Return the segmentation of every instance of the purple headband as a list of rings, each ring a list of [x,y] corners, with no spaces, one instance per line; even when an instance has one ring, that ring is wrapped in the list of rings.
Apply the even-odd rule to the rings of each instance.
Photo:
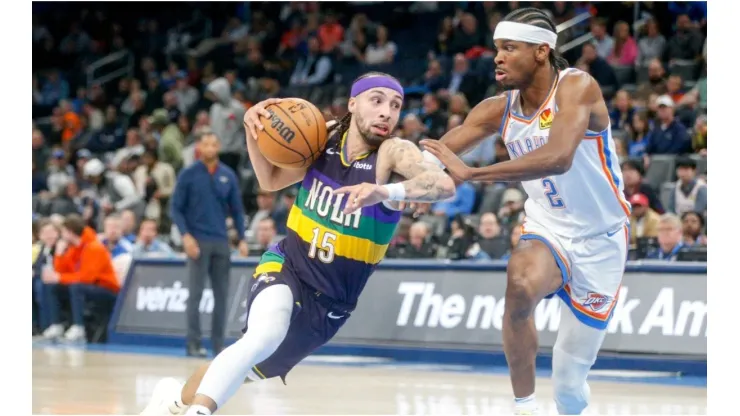
[[[389,88],[399,93],[403,99],[404,95],[403,88],[396,80],[386,76],[374,76],[365,78],[359,80],[352,85],[350,97],[354,97],[372,88]]]

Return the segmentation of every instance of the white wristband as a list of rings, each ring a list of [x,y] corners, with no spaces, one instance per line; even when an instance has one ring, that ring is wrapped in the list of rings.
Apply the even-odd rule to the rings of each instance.
[[[426,161],[433,163],[440,167],[441,169],[445,169],[446,167],[437,157],[430,152],[425,150],[421,153]]]
[[[405,199],[405,194],[406,194],[404,185],[401,183],[393,183],[389,184],[382,185],[388,190],[389,196],[386,200],[393,201],[400,201]]]

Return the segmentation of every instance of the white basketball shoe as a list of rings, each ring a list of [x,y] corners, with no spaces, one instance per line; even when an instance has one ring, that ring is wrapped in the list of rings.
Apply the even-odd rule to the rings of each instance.
[[[164,378],[156,384],[149,403],[146,408],[142,411],[141,415],[157,416],[180,415],[184,415],[188,407],[181,403],[181,392],[184,384],[173,378]]]

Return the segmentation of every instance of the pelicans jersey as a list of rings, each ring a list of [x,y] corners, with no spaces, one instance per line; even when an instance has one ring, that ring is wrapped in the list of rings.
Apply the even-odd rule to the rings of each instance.
[[[574,312],[583,323],[599,328],[605,328],[613,310],[627,259],[629,234],[627,223],[631,209],[623,193],[623,181],[610,126],[599,132],[587,131],[577,149],[570,169],[565,173],[522,182],[523,187],[528,197],[525,203],[525,219],[522,231],[522,239],[540,240],[550,248],[563,275],[563,286],[557,293]],[[519,90],[507,92],[507,104],[500,132],[512,160],[544,146],[548,141],[550,128],[558,110],[555,98],[560,81],[575,69],[568,69],[560,72],[546,100],[536,112],[528,117],[522,114]]]
[[[290,267],[296,268],[300,278],[313,287],[340,302],[355,304],[368,279],[384,256],[401,216],[401,212],[389,209],[383,203],[365,207],[346,216],[343,212],[348,195],[333,195],[333,191],[340,187],[365,183],[376,183],[377,152],[372,152],[352,162],[347,162],[344,146],[346,135],[330,140],[326,150],[310,168],[303,180],[295,202],[292,207],[287,222],[288,234],[281,244],[290,261]]]
[[[344,143],[346,135],[331,137],[325,150],[307,171],[287,220],[287,235],[282,241],[268,250],[263,256],[253,275],[253,283],[247,299],[248,310],[253,300],[264,288],[277,284],[285,284],[291,288],[295,302],[292,321],[285,339],[270,357],[253,367],[249,378],[254,380],[279,376],[283,378],[300,361],[333,337],[355,308],[358,299],[369,278],[385,255],[401,216],[400,212],[387,208],[383,203],[365,207],[350,214],[343,213],[348,195],[334,195],[333,191],[340,187],[365,183],[376,183],[377,152],[373,152],[348,163]]]

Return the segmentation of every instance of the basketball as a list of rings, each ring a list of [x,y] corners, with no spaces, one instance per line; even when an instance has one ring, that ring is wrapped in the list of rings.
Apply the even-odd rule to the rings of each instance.
[[[294,98],[288,98],[277,104],[271,104],[265,108],[271,115],[270,120],[263,120],[264,130],[258,132],[257,143],[261,153],[272,163],[280,168],[295,169],[304,168],[312,164],[319,156],[324,149],[327,141],[327,133],[325,120],[318,108],[311,103],[302,99]]]

